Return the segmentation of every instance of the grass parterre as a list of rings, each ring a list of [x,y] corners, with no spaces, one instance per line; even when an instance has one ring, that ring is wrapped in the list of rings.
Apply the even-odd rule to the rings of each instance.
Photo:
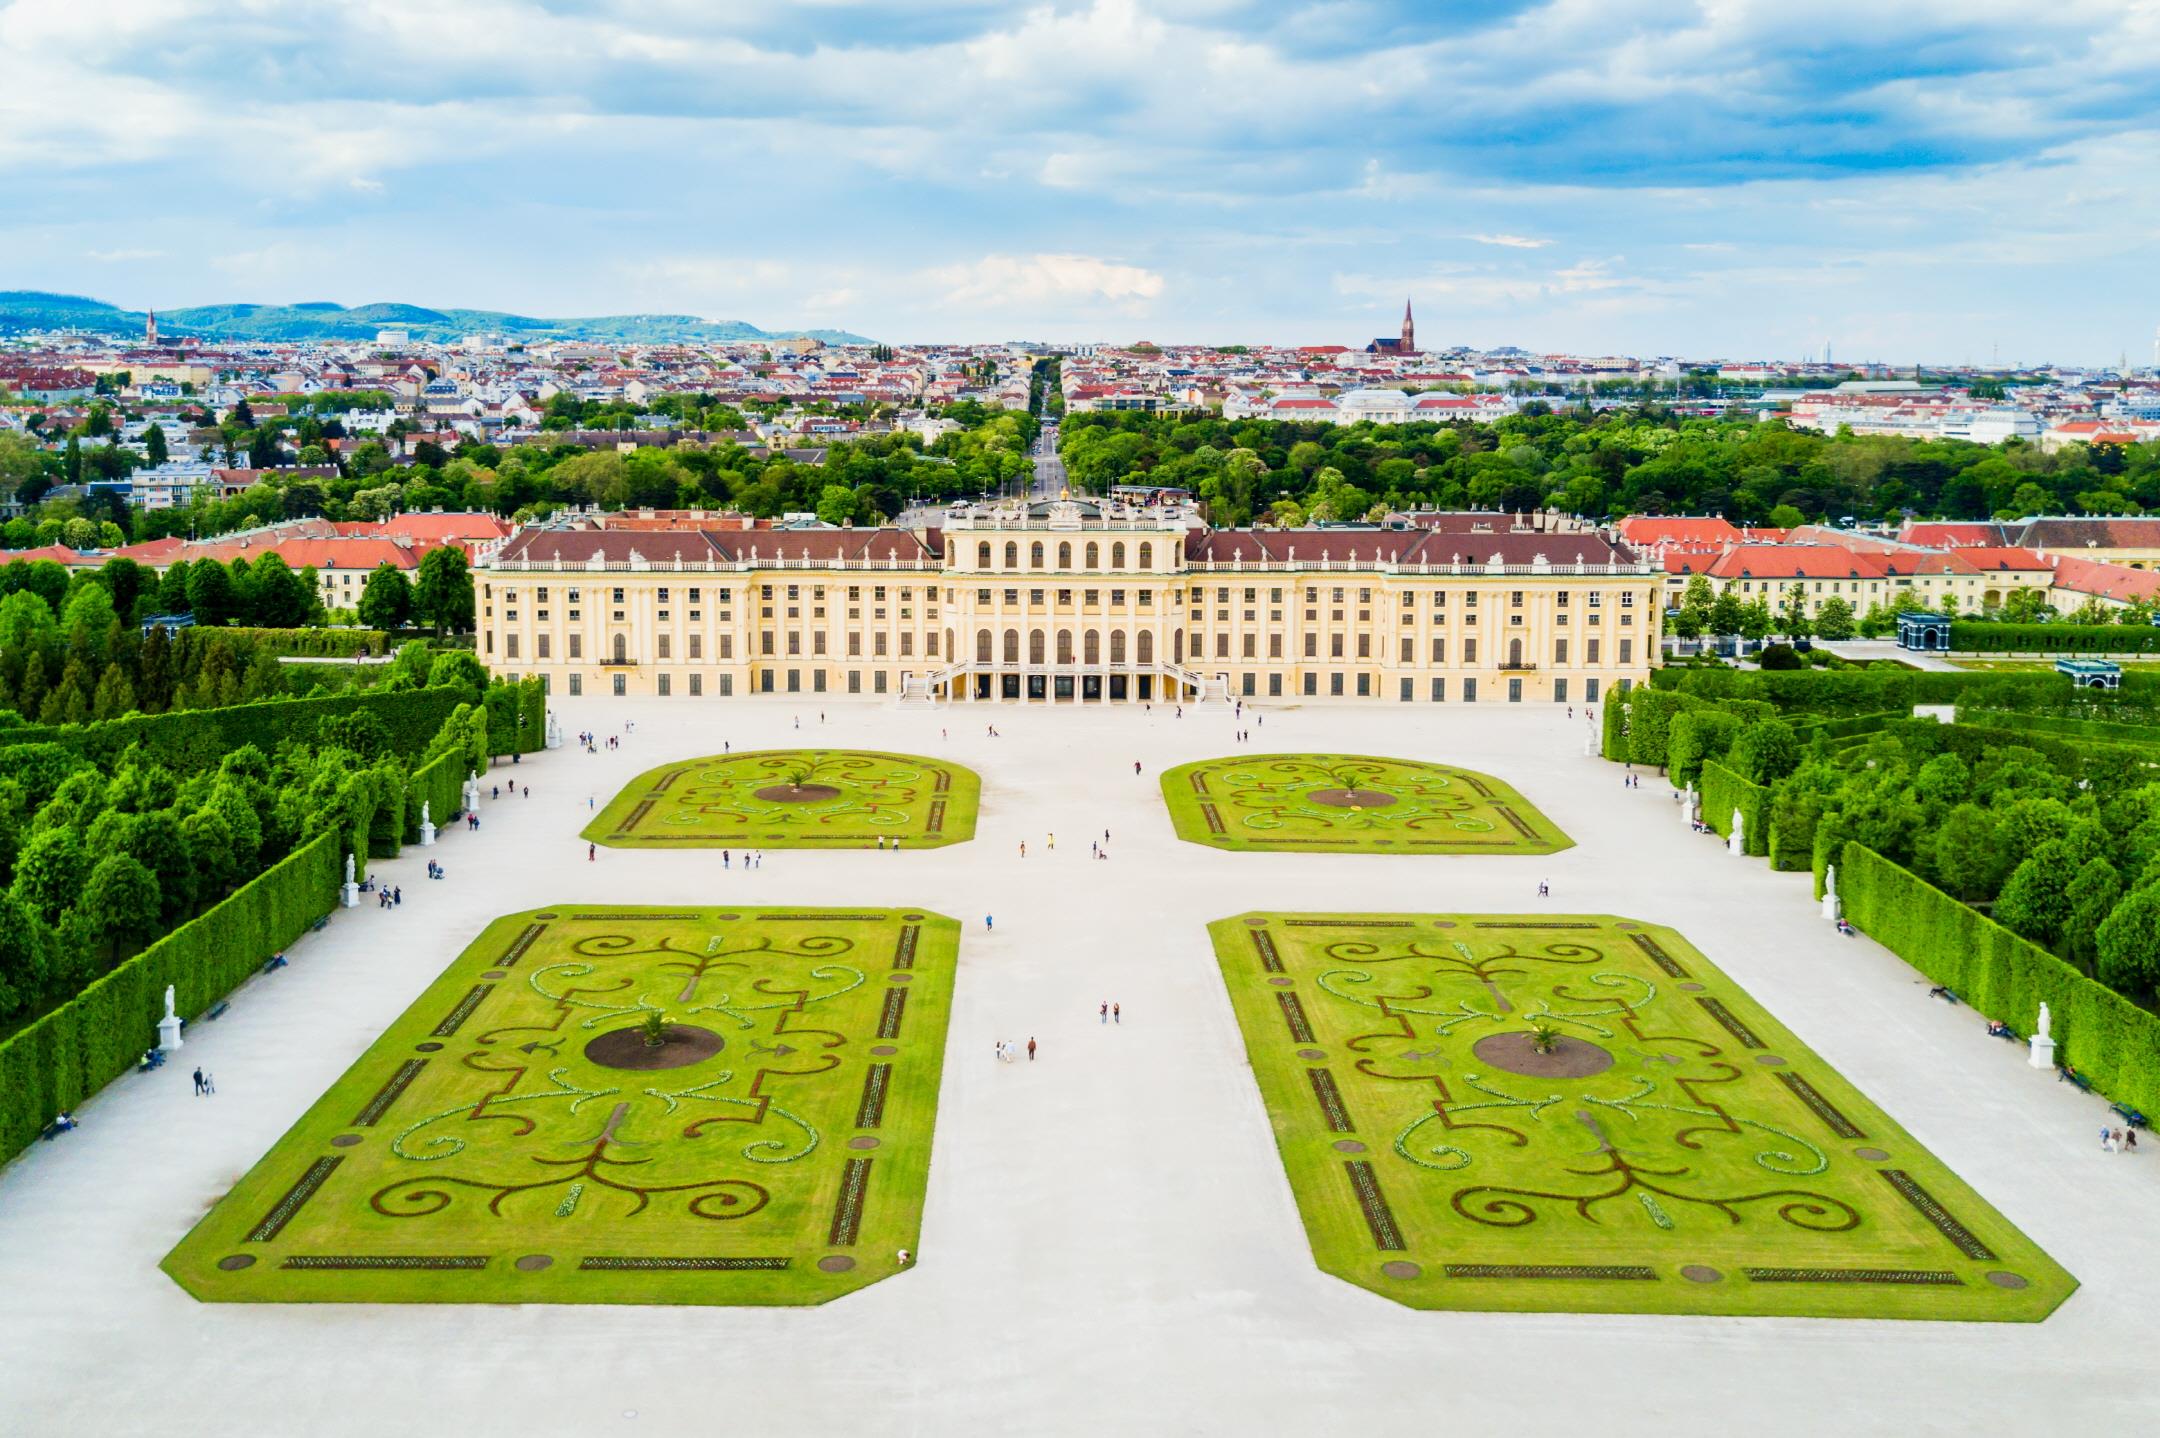
[[[973,839],[980,779],[968,768],[907,755],[847,750],[806,749],[754,751],[678,762],[644,773],[618,793],[582,833],[586,839],[611,847],[650,848],[719,847],[782,848],[871,847],[880,842],[927,849]]]
[[[1161,784],[1179,838],[1223,850],[1294,852],[1350,851],[1389,854],[1554,853],[1574,843],[1509,785],[1474,771],[1420,761],[1332,754],[1261,754],[1204,761],[1170,769]]]
[[[917,1244],[958,939],[954,921],[914,910],[635,909],[595,902],[511,915],[493,922],[164,1260],[165,1270],[198,1299],[222,1301],[673,1303],[751,1305],[820,1303],[891,1275]]]
[[[1383,915],[1250,913],[1211,924],[1213,943],[1317,1263],[1326,1271],[1415,1308],[2038,1321],[2077,1286],[2069,1275],[1672,930],[1604,915]]]

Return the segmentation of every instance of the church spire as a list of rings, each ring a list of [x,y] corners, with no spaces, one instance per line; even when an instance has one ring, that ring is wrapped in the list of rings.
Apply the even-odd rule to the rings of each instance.
[[[1414,333],[1414,321],[1410,299],[1406,297],[1405,309],[1401,330],[1401,349],[1406,352],[1414,352],[1416,349]]]

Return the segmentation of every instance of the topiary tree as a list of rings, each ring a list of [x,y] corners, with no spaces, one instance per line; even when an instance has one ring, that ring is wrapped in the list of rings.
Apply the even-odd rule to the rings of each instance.
[[[1942,888],[1968,903],[1985,902],[1996,894],[2015,857],[2004,848],[2000,823],[1992,813],[1968,802],[1954,807],[1935,831],[1932,847],[1934,873]]]
[[[2097,930],[2097,976],[2105,984],[2130,997],[2142,999],[2151,993],[2160,977],[2160,885],[2148,884],[2125,897]]]
[[[2062,841],[2054,840],[2043,844],[2014,869],[1996,902],[1993,915],[1997,921],[2029,940],[2051,949],[2056,948],[2070,914],[2070,903],[2061,876],[2070,869],[2070,850]]]
[[[155,932],[159,920],[161,897],[156,877],[132,855],[115,853],[99,860],[85,887],[80,908],[89,915],[93,930],[110,943],[108,958],[116,963],[125,944]]]
[[[2090,972],[2097,964],[2097,931],[2117,906],[2122,896],[2123,886],[2120,874],[2107,859],[2095,857],[2081,866],[2065,890],[2069,912],[2063,927],[2061,944],[2064,955]]]
[[[1772,784],[1793,772],[1799,765],[1803,751],[1796,733],[1783,719],[1770,719],[1748,726],[1734,741],[1728,755],[1729,762],[1743,777],[1758,785]]]

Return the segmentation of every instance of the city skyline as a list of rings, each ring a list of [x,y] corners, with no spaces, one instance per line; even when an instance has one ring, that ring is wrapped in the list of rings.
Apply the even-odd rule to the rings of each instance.
[[[2137,5],[1835,7],[1800,15],[1769,7],[1480,3],[1435,24],[1413,5],[1164,4],[809,6],[719,17],[672,5],[623,12],[507,1],[482,8],[75,6],[19,0],[0,17],[0,169],[16,202],[0,226],[0,282],[164,309],[219,302],[385,301],[551,315],[682,312],[776,328],[840,327],[887,341],[1061,339],[1357,344],[1392,331],[1408,294],[1426,347],[1518,345],[1533,351],[1795,358],[1822,353],[1895,363],[2147,363],[2155,318],[2094,297],[2138,291],[2160,230],[2151,184],[2160,7]]]

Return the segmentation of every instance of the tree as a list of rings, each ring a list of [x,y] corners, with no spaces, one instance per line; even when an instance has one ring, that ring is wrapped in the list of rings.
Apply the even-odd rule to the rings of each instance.
[[[1736,632],[1749,641],[1759,641],[1772,632],[1774,622],[1767,596],[1762,596],[1741,607]]]
[[[399,647],[386,680],[386,687],[396,690],[421,688],[426,685],[432,660],[425,640],[414,639]]]
[[[2051,949],[2056,946],[2072,907],[2060,875],[2070,869],[2071,850],[2062,840],[2052,840],[2043,844],[2015,868],[1993,907],[1996,920],[2027,939]]]
[[[1801,745],[1791,725],[1780,719],[1768,719],[1746,727],[1733,743],[1728,758],[1733,768],[1753,784],[1768,785],[1786,777],[1798,766],[1802,753]]]
[[[474,588],[468,564],[462,550],[454,545],[444,545],[428,551],[421,561],[414,599],[416,611],[431,624],[439,637],[444,631],[470,630],[475,612]]]
[[[111,943],[109,959],[117,963],[124,943],[154,933],[159,920],[161,898],[157,879],[142,863],[127,853],[107,854],[92,871],[83,894],[81,907],[90,917],[94,932]]]
[[[413,600],[412,586],[401,571],[385,560],[373,570],[365,582],[357,604],[358,618],[364,627],[383,630],[395,630],[403,627],[412,610]]]
[[[1811,626],[1809,621],[1805,585],[1796,581],[1787,587],[1782,600],[1779,618],[1780,629],[1789,639],[1796,640],[1808,637],[1811,632]]]
[[[191,565],[187,581],[188,606],[198,626],[221,627],[241,616],[241,597],[236,591],[230,570],[213,559],[204,559]]]
[[[1774,528],[1790,530],[1801,526],[1806,522],[1805,517],[1801,510],[1789,504],[1780,504],[1771,509],[1768,516],[1768,524]]]
[[[2123,899],[2097,930],[2097,977],[2108,986],[2136,999],[2150,994],[2160,976],[2160,885],[2146,884]]]
[[[8,892],[0,892],[0,1021],[4,1021],[28,1008],[48,988],[51,960],[49,931],[30,906]]]
[[[150,466],[155,467],[165,464],[169,457],[169,449],[164,430],[161,424],[153,422],[146,429],[144,435],[146,457]]]
[[[312,594],[309,587],[275,551],[265,554],[252,565],[249,574],[248,614],[253,624],[267,628],[298,628],[307,626],[310,616]]]
[[[428,686],[457,686],[475,703],[480,703],[488,682],[487,670],[473,654],[462,650],[454,650],[435,655],[429,668],[426,682]]]
[[[56,921],[79,897],[89,866],[78,831],[68,826],[41,830],[30,838],[18,856],[11,893],[48,924]]]
[[[2123,886],[2119,872],[2106,858],[2094,857],[2079,868],[2065,892],[2070,908],[2061,934],[2064,955],[2090,972],[2097,962],[2097,932],[2122,897]]]
[[[1956,897],[1969,903],[1988,901],[1996,893],[2009,866],[2010,855],[2004,850],[1999,822],[1988,811],[1970,803],[1958,805],[1949,812],[1935,833],[1933,848],[1935,873],[1944,888]]]
[[[1854,637],[1856,626],[1851,604],[1842,597],[1834,596],[1823,601],[1814,617],[1815,633],[1825,640],[1844,640]]]

